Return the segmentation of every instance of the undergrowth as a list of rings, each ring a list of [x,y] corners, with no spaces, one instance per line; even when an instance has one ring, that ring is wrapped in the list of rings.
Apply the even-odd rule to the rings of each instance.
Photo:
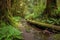
[[[2,21],[1,23],[0,32],[0,40],[22,40],[23,39],[21,30],[18,30],[18,28],[16,28],[9,24],[6,24],[6,23]]]

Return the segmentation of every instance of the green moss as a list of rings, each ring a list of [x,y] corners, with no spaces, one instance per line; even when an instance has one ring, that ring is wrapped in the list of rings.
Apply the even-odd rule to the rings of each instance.
[[[54,40],[60,40],[60,34],[55,34],[53,37]]]

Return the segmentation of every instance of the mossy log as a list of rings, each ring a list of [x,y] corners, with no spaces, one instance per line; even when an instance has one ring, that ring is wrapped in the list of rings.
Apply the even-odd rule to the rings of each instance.
[[[27,22],[38,27],[43,28],[47,28],[58,31],[60,32],[60,26],[56,26],[56,25],[49,24],[38,22],[34,20],[27,20]]]

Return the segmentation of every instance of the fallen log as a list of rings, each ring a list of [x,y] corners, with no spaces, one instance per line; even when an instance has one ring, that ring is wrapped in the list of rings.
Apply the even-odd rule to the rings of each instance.
[[[34,20],[27,20],[27,22],[38,27],[45,28],[49,28],[60,32],[60,26],[56,26],[56,25],[49,24],[38,22]]]

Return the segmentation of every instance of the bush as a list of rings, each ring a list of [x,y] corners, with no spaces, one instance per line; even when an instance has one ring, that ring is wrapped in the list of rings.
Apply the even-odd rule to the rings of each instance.
[[[2,22],[1,25],[2,27],[0,29],[0,40],[22,40],[23,39],[22,34],[22,32],[16,28],[14,28],[14,27],[10,25],[6,25],[6,24]]]

